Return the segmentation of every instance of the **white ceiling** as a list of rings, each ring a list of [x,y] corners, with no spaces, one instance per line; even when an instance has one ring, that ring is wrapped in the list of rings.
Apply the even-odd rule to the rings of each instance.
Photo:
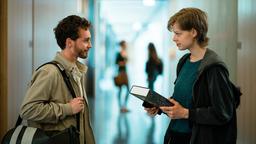
[[[156,0],[155,5],[151,6],[146,6],[144,5],[142,0],[101,0],[100,3],[100,17],[109,23],[112,27],[117,36],[122,39],[130,39],[134,34],[136,32],[134,28],[134,24],[137,23],[141,23],[142,25],[149,22],[149,21],[159,9],[164,4],[166,4],[167,0]]]

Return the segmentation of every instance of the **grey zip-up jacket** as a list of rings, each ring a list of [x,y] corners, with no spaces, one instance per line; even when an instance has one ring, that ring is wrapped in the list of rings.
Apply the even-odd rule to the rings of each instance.
[[[73,98],[67,87],[65,83],[61,74],[56,66],[48,64],[35,71],[32,78],[31,82],[24,99],[21,108],[21,112],[20,114],[22,118],[28,121],[28,125],[34,127],[41,128],[47,131],[56,130],[64,130],[72,125],[77,127],[76,120],[76,116],[72,113],[72,109],[68,102]],[[76,65],[82,75],[81,82],[83,90],[83,95],[85,98],[85,105],[84,110],[80,112],[80,144],[94,144],[95,142],[93,131],[90,122],[89,112],[89,108],[84,84],[85,80],[85,74],[88,68],[83,64],[77,61]],[[71,83],[75,92],[76,96],[81,96],[79,87],[73,78],[72,73],[75,65],[71,63],[58,53],[57,53],[54,60],[61,64],[70,78]]]

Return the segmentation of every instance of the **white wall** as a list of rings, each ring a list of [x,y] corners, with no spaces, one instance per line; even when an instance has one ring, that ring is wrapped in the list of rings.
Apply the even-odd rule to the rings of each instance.
[[[33,55],[34,63],[34,68],[35,68],[44,63],[48,61],[53,59],[56,53],[56,52],[61,50],[57,45],[53,30],[56,26],[60,20],[69,15],[76,14],[78,14],[77,9],[77,0],[64,0],[66,1],[60,0],[35,0],[34,9],[34,57]]]
[[[241,43],[241,49],[238,50],[238,64],[237,68],[238,74],[237,82],[241,87],[243,94],[241,98],[241,104],[238,110],[238,144],[256,144],[256,139],[255,135],[256,131],[256,90],[255,86],[256,80],[256,59],[255,54],[256,56],[256,50],[255,48],[256,44],[256,40],[255,36],[256,32],[255,25],[256,27],[256,12],[255,8],[256,2],[255,0],[238,0],[238,39]]]
[[[32,49],[31,45],[32,37],[32,13],[31,15],[32,9],[32,0],[22,0],[24,1],[16,0],[9,0],[8,3],[8,127],[13,127],[15,122],[16,122],[21,102],[25,93],[27,83],[30,79],[32,72]]]

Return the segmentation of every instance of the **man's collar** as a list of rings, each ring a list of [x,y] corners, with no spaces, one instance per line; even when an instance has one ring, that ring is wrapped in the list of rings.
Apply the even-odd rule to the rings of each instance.
[[[63,56],[59,53],[61,52],[57,52],[55,57],[54,60],[55,60],[61,64],[64,68],[64,69],[70,73],[75,67],[77,67],[81,73],[86,73],[88,68],[87,66],[82,63],[78,61],[77,61],[74,63],[73,63],[69,61]]]

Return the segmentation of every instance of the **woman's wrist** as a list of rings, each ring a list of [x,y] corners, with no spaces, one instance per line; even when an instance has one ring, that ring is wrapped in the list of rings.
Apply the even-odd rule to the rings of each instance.
[[[184,113],[183,117],[186,119],[190,118],[189,117],[189,110],[185,108],[184,109]]]

